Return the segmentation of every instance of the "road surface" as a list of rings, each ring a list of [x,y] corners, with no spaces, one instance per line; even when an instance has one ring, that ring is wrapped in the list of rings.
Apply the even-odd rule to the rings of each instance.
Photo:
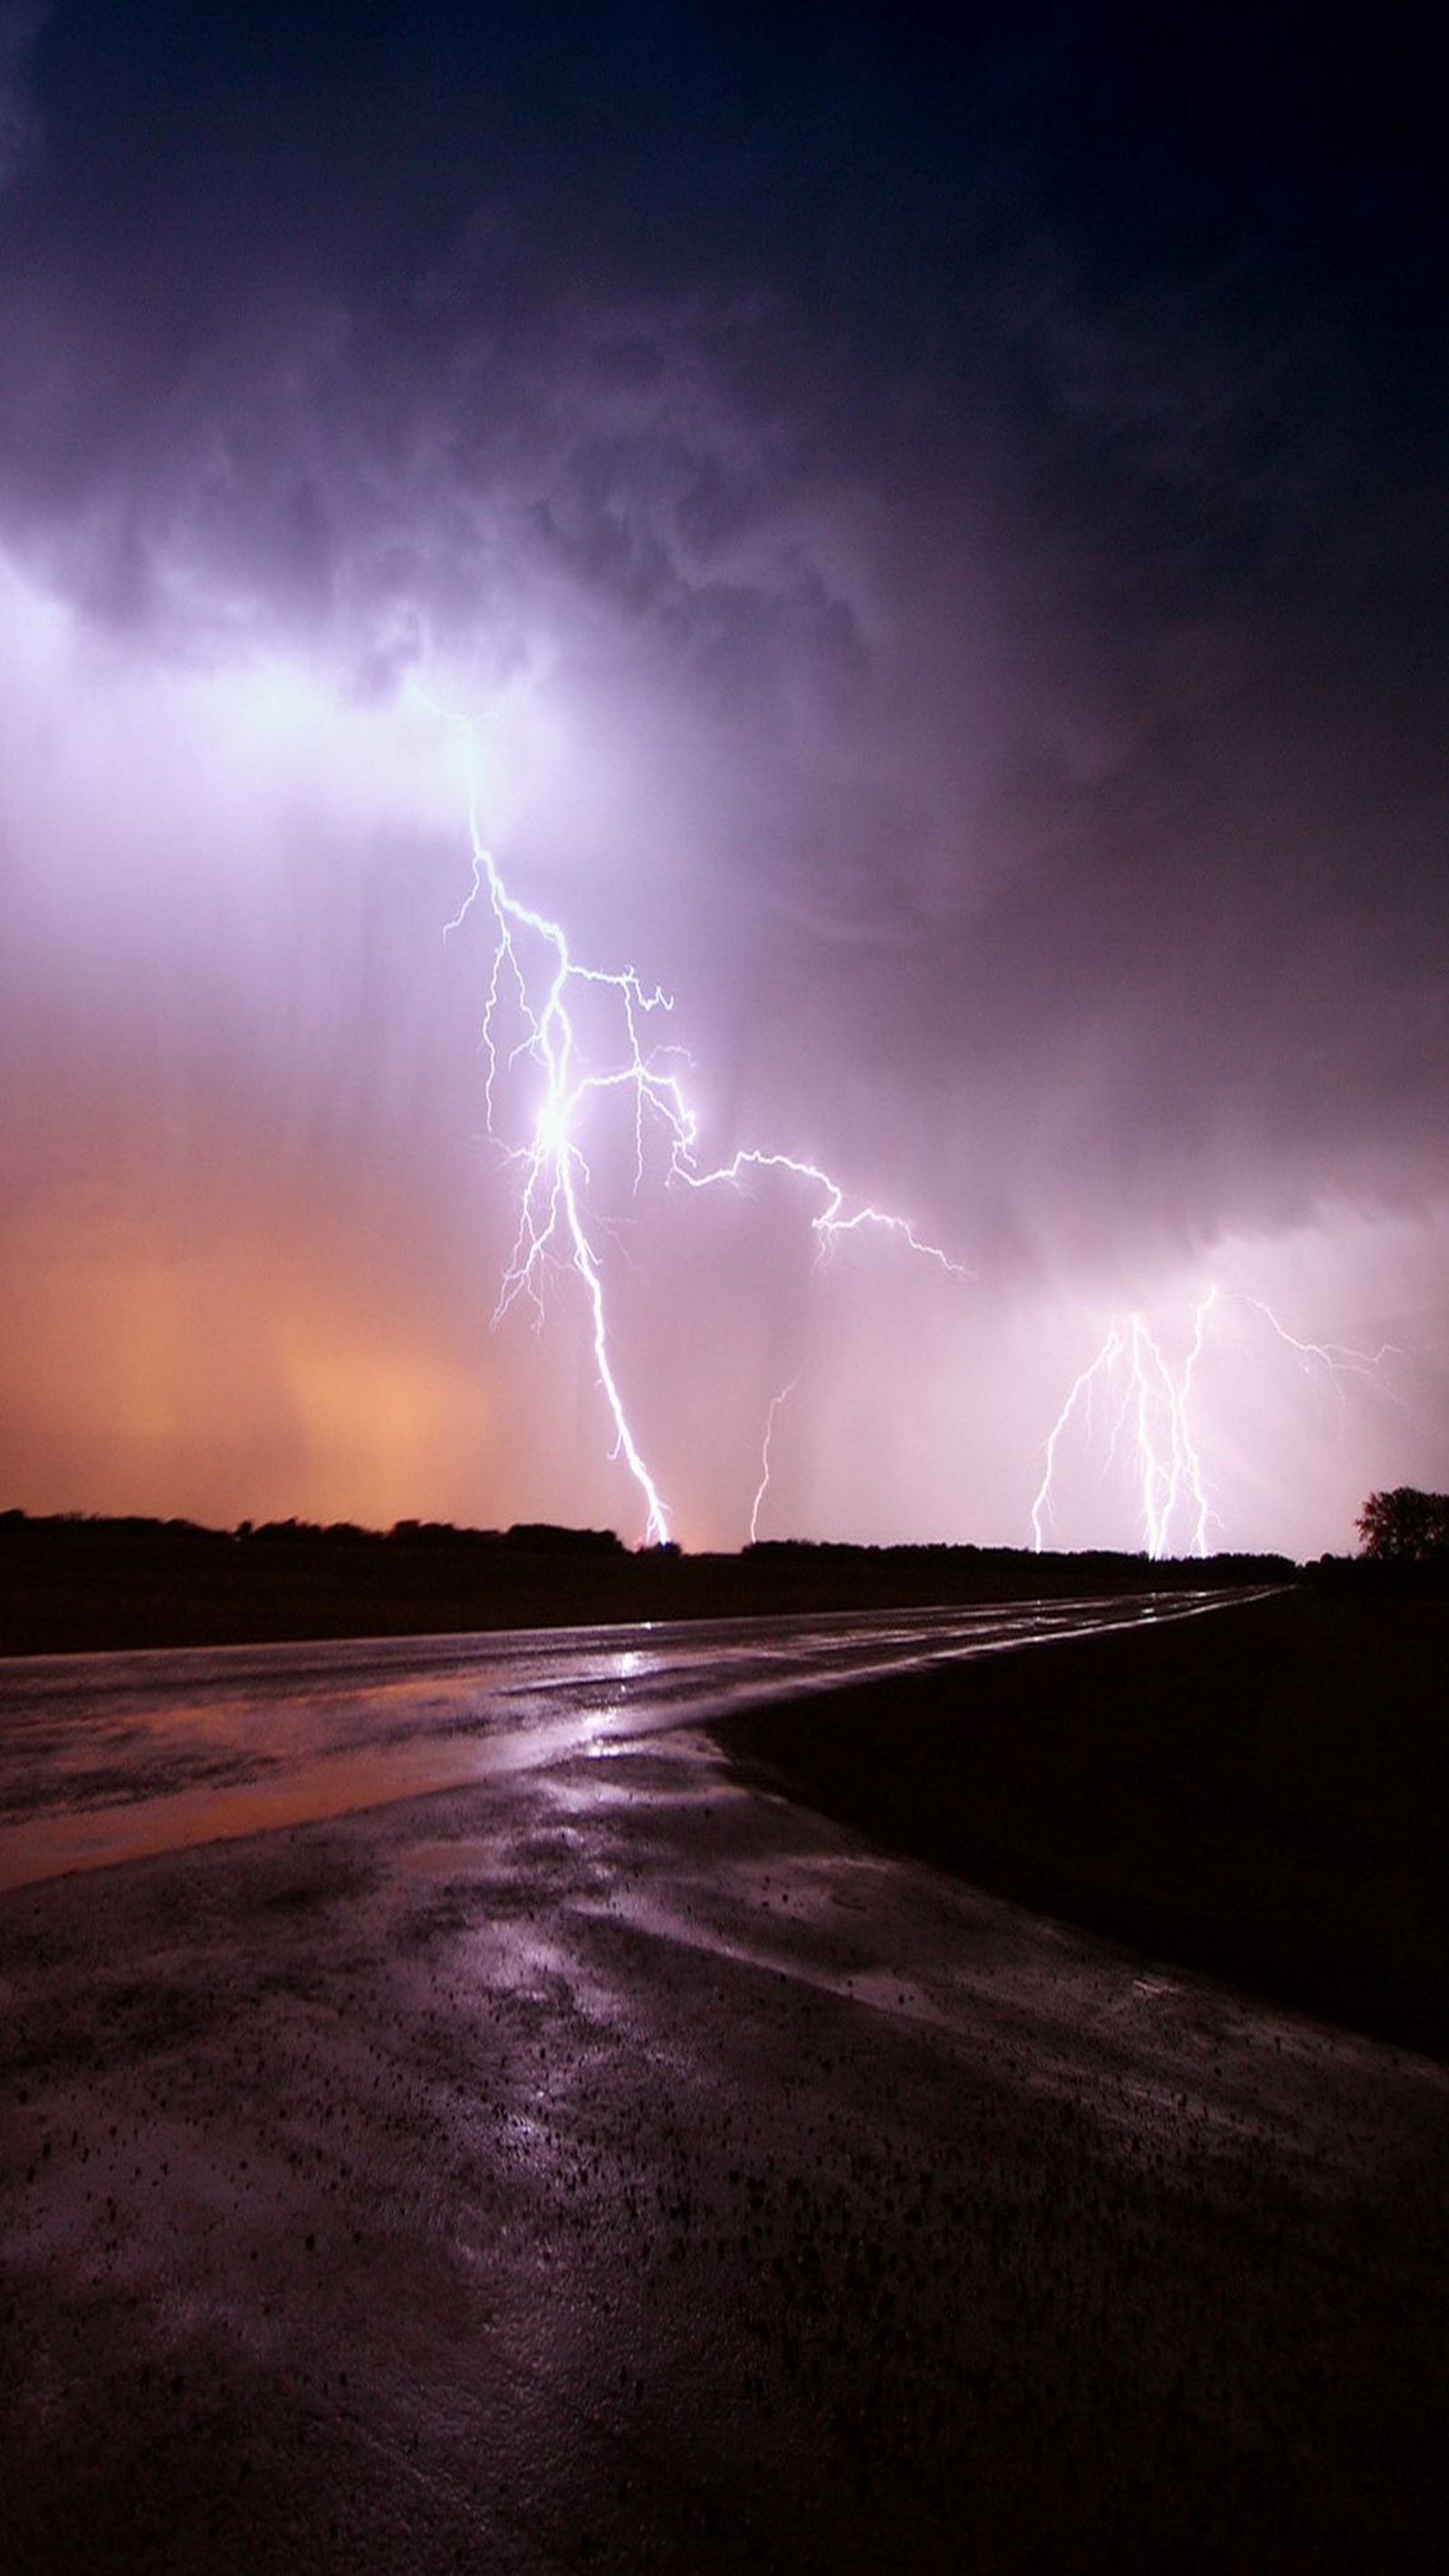
[[[681,1623],[459,1636],[40,1657],[0,1665],[0,1888],[367,1808],[561,1759],[594,1747],[699,1723],[736,1708],[1059,1637],[1193,1615],[1242,1594],[1174,1592],[985,1607]]]
[[[5,1673],[9,1867],[40,1873],[0,1894],[0,2545],[7,2576],[603,2576],[869,2576],[1171,2568],[1440,2567],[1449,2492],[1441,2343],[1449,2267],[1447,2070],[1277,2010],[989,1897],[751,1784],[696,1718],[746,1696],[994,1645],[1049,1612],[731,1629],[40,1662]]]

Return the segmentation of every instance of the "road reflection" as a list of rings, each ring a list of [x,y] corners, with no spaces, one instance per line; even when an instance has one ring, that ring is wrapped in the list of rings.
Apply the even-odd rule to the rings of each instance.
[[[980,1607],[330,1643],[25,1659],[0,1667],[0,1888],[368,1808],[545,1764],[614,1742],[702,1722],[733,1709],[1036,1643],[1195,1615],[1245,1593],[1175,1592]]]

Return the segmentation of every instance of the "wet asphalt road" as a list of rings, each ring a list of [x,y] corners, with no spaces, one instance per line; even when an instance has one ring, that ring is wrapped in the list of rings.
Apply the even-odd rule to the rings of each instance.
[[[0,1890],[58,1874],[385,1803],[558,1759],[564,1754],[706,1720],[738,1707],[823,1691],[870,1675],[903,1672],[1063,1636],[1191,1616],[1240,1595],[1174,1592],[972,1608],[566,1629],[466,1636],[43,1657],[0,1663]]]
[[[1449,2269],[1449,2081],[1444,2068],[1274,2010],[1029,1915],[871,1845],[736,1777],[658,1668],[641,1696],[617,1659],[656,1650],[610,1633],[586,1682],[535,1639],[534,1685],[579,1694],[480,1724],[476,1672],[511,1646],[330,1650],[269,1693],[260,1656],[193,1658],[164,1727],[137,1658],[111,1659],[81,1717],[71,1819],[100,1823],[164,1798],[168,1750],[220,1768],[174,1791],[203,1798],[256,1787],[247,1731],[282,1700],[298,1777],[397,1722],[401,1760],[419,1687],[434,1695],[417,1740],[472,1750],[563,1729],[537,1758],[477,1764],[464,1781],[0,1894],[0,2369],[0,2532],[15,2576],[101,2571],[613,2570],[1437,2567],[1448,2497],[1443,2352]],[[946,1643],[882,1630],[867,1643],[882,1659]],[[41,1687],[28,1723],[67,1735]]]

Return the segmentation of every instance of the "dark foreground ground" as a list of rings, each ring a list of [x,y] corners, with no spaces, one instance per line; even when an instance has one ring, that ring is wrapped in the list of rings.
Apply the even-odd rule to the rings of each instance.
[[[1264,1603],[1106,1640],[729,1724],[726,1743],[684,1732],[362,1815],[18,1891],[0,1900],[6,2062],[0,2088],[0,2558],[14,2571],[690,2570],[1439,2568],[1448,2506],[1449,2076],[1444,2065],[1185,1973],[1184,1952],[1245,1929],[1259,1992],[1301,1980],[1295,1924],[1311,1924],[1314,1975],[1370,1972],[1365,2020],[1426,2009],[1419,1945],[1443,1937],[1423,1858],[1442,1850],[1444,1768],[1433,1726],[1443,1626],[1372,1628],[1371,1607]],[[918,1856],[922,1847],[1147,1935],[1142,1951],[1067,1929]],[[1325,1953],[1334,1890],[1350,1928]]]
[[[826,1709],[786,1707],[734,1717],[721,1734],[744,1769],[883,1842],[1008,1896],[1379,2036],[1449,2057],[1449,1596],[1379,1593],[1352,1584],[1301,1588],[1237,1609],[1142,1633],[1057,1643],[964,1665],[956,1677],[909,1676],[836,1694]]]

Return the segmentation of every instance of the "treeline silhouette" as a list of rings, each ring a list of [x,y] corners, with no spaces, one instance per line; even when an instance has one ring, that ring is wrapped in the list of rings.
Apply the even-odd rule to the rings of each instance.
[[[674,1544],[630,1550],[615,1532],[533,1521],[498,1530],[406,1519],[385,1530],[288,1518],[218,1530],[185,1519],[71,1514],[32,1516],[18,1510],[0,1513],[0,1653],[17,1654],[332,1637],[440,1633],[536,1626],[857,1610],[1290,1580],[1298,1570],[1282,1556],[1235,1555],[1161,1563],[1105,1551],[1039,1557],[1023,1550],[940,1545],[865,1546],[828,1542],[763,1540],[735,1554],[687,1553]]]
[[[454,1545],[577,1553],[624,1554],[623,1544],[616,1532],[544,1523],[515,1523],[505,1530],[460,1527],[450,1523],[404,1519],[381,1531],[348,1521],[321,1523],[291,1517],[257,1523],[245,1518],[229,1531],[184,1518],[70,1513],[37,1516],[12,1508],[0,1513],[0,1536],[21,1532],[151,1536],[165,1535],[167,1541],[194,1539],[207,1544],[235,1541],[316,1543],[375,1546]]]
[[[1357,1522],[1365,1556],[1376,1563],[1427,1565],[1449,1565],[1449,1495],[1402,1487],[1370,1493]]]
[[[1441,1597],[1449,1593],[1449,1496],[1406,1487],[1375,1491],[1367,1497],[1356,1523],[1362,1545],[1358,1557],[1324,1556],[1307,1569],[1308,1580],[1320,1588],[1354,1591],[1366,1597]]]
[[[505,1530],[459,1527],[451,1523],[403,1519],[382,1533],[352,1522],[316,1523],[290,1518],[256,1524],[244,1519],[232,1534],[238,1539],[259,1543],[324,1541],[339,1544],[436,1547],[455,1546],[551,1553],[623,1555],[623,1544],[616,1532],[544,1523],[515,1523]],[[165,1528],[197,1529],[197,1524],[168,1522]]]

